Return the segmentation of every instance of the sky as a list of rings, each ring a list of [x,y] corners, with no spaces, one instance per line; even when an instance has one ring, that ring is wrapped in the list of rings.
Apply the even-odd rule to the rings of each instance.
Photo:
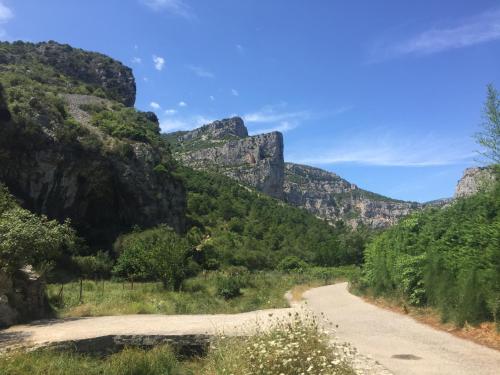
[[[456,183],[465,168],[481,164],[473,136],[480,128],[487,83],[500,87],[500,3],[496,0],[424,0],[418,1],[288,0],[0,0],[0,40],[55,41],[106,54],[133,68],[137,83],[137,109],[156,111],[164,132],[192,129],[210,121],[237,115],[243,117],[251,134],[278,130],[284,133],[285,161],[313,165],[336,173],[363,188],[395,198],[422,202],[452,196]]]

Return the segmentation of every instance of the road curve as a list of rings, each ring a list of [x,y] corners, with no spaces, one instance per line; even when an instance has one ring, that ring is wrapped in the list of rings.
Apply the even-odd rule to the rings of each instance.
[[[362,357],[370,357],[388,370],[397,375],[429,374],[444,375],[500,375],[500,352],[465,340],[422,324],[408,317],[372,305],[349,293],[347,289],[347,282],[333,285],[311,289],[304,294],[308,308],[317,314],[324,313],[331,323],[338,326],[335,331],[335,341],[348,342],[357,348]],[[264,329],[274,320],[268,317],[287,317],[290,313],[302,310],[296,305],[290,309],[264,310],[239,314],[199,315],[134,315],[97,317],[44,321],[15,326],[0,331],[0,352],[20,346],[42,346],[53,343],[118,335],[199,335],[222,333],[228,335],[252,333],[256,329]],[[365,372],[361,373],[388,373],[384,371]],[[376,362],[368,360],[369,365]]]
[[[345,282],[333,285],[311,289],[304,294],[304,298],[308,301],[308,306],[316,313],[323,313],[334,325],[338,324],[336,331],[337,340],[349,342],[362,354],[370,356],[396,375],[430,374],[434,375],[500,375],[500,352],[457,337],[445,332],[434,329],[418,322],[407,316],[401,315],[372,305],[349,293]]]

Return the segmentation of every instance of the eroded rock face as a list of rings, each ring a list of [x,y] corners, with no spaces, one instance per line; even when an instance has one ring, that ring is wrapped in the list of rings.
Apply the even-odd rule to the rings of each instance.
[[[16,42],[11,45],[6,42],[0,43],[0,47],[5,44],[10,46],[8,50],[0,52],[0,64],[16,64],[31,59],[43,64],[51,66],[61,73],[76,80],[101,87],[108,97],[122,103],[127,106],[133,106],[135,102],[136,90],[136,85],[131,69],[118,61],[99,53],[85,51],[68,45],[51,41],[39,43]]]
[[[179,147],[176,156],[184,164],[196,169],[210,169],[215,170],[263,192],[273,197],[281,199],[283,195],[284,167],[283,154],[283,138],[281,133],[275,132],[254,136],[248,136],[248,132],[241,118],[235,118],[214,122],[194,131],[186,133],[178,137]]]
[[[494,173],[491,167],[475,167],[473,168],[467,168],[464,173],[461,179],[459,180],[455,191],[454,198],[461,198],[470,196],[475,194],[491,185],[494,180]]]
[[[107,155],[82,148],[77,145],[64,145],[47,138],[44,147],[0,147],[8,156],[0,171],[0,178],[17,198],[21,199],[24,207],[41,214],[61,220],[70,218],[74,227],[93,245],[108,245],[120,233],[130,229],[134,225],[147,227],[164,222],[180,232],[184,227],[184,219],[186,202],[184,187],[179,180],[156,173],[154,169],[161,159],[157,151],[147,144],[135,143],[127,156]]]
[[[319,217],[332,221],[336,221],[342,219],[354,227],[360,223],[376,228],[381,228],[389,226],[395,223],[401,218],[409,214],[420,207],[419,203],[398,201],[360,189],[355,185],[343,179],[334,173],[325,171],[318,168],[290,163],[285,163],[285,175],[284,190],[285,200],[292,205],[304,208]]]

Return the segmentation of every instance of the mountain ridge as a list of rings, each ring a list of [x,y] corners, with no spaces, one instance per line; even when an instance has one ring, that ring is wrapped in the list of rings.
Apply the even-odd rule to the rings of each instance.
[[[382,228],[391,225],[414,210],[422,208],[420,203],[397,200],[364,190],[333,173],[314,167],[285,162],[283,154],[284,147],[282,133],[276,132],[249,136],[243,121],[239,116],[227,119],[219,120],[190,131],[163,134],[171,145],[175,158],[183,164],[196,169],[210,169],[226,175],[254,188],[297,207],[303,208],[317,216],[332,222],[343,220],[353,227],[361,224],[376,228]]]

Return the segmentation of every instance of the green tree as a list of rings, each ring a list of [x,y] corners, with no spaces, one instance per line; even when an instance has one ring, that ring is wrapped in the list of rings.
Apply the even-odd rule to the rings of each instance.
[[[487,97],[483,112],[483,123],[481,124],[482,130],[475,135],[477,142],[483,147],[483,151],[479,152],[486,158],[494,163],[500,163],[500,99],[499,94],[492,84],[487,85]]]
[[[129,278],[147,280],[160,280],[166,288],[171,288],[175,290],[179,290],[182,282],[188,274],[188,263],[190,246],[188,241],[180,236],[167,226],[158,226],[158,227],[140,232],[134,232],[119,239],[117,249],[120,254],[114,269],[114,273],[120,276]]]
[[[26,265],[30,264],[36,268],[58,258],[63,251],[70,251],[75,244],[76,236],[68,221],[62,224],[54,220],[49,220],[44,216],[38,216],[18,206],[4,187],[0,185],[0,267],[10,273]]]

